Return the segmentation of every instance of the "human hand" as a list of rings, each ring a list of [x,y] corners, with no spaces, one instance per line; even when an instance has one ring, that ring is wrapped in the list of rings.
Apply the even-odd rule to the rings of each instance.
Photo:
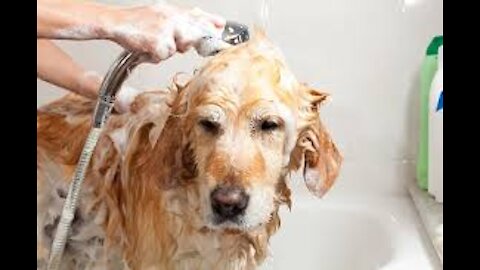
[[[157,63],[170,57],[177,52],[183,53],[187,51],[192,47],[200,46],[200,42],[202,38],[208,36],[220,39],[226,22],[222,17],[205,12],[198,8],[189,9],[181,8],[163,3],[157,5],[123,8],[111,9],[106,15],[102,25],[103,30],[107,38],[119,44],[125,48],[132,51],[142,52],[147,55],[150,62]]]

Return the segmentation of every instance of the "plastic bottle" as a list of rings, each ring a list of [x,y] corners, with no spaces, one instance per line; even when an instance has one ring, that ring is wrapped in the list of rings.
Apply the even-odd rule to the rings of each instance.
[[[420,82],[420,133],[417,163],[417,181],[420,188],[426,190],[428,189],[428,130],[429,100],[431,84],[437,68],[437,61],[438,49],[443,43],[443,36],[435,36],[427,48],[426,56],[422,64]]]
[[[428,192],[434,196],[437,201],[443,203],[443,46],[439,47],[438,60],[438,68],[433,80],[430,92],[429,121],[429,138],[428,177]]]

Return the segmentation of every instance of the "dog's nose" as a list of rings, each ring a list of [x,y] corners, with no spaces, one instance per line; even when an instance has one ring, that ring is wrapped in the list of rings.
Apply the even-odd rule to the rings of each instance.
[[[213,212],[224,219],[230,219],[244,213],[249,201],[249,196],[245,192],[243,188],[236,186],[220,186],[211,191],[211,201]]]

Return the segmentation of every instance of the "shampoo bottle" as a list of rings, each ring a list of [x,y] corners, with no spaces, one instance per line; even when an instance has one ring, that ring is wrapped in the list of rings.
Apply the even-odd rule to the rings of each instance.
[[[429,109],[430,89],[433,78],[437,69],[437,61],[438,49],[443,43],[443,36],[435,36],[427,48],[426,56],[422,64],[420,78],[420,126],[419,143],[417,163],[417,181],[420,188],[426,190],[428,189],[428,131]]]
[[[429,143],[428,172],[428,192],[435,197],[436,201],[443,203],[443,46],[439,47],[438,60],[438,68],[433,80],[430,92],[429,121]]]

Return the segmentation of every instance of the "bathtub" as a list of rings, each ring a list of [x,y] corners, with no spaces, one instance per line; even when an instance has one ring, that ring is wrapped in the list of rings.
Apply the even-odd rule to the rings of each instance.
[[[282,224],[278,233],[272,237],[270,254],[261,269],[266,270],[433,270],[442,269],[439,259],[435,254],[432,246],[409,197],[354,199],[349,198],[315,199],[304,196],[294,198],[291,212],[287,209],[281,209]]]

